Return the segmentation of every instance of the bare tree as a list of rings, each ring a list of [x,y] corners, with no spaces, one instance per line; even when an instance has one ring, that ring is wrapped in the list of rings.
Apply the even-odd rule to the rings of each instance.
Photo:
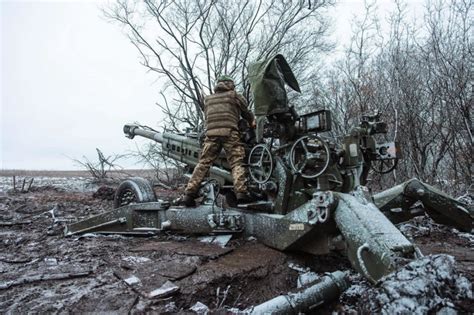
[[[267,0],[221,1],[214,0],[134,1],[118,0],[115,4],[103,11],[107,17],[123,26],[130,40],[140,53],[143,65],[163,79],[162,101],[157,104],[165,114],[168,128],[176,132],[186,125],[195,129],[202,125],[202,108],[204,95],[212,93],[213,82],[218,75],[225,74],[232,75],[246,98],[251,102],[250,87],[247,75],[247,67],[250,62],[269,57],[278,53],[284,53],[303,82],[309,82],[313,72],[308,71],[308,65],[315,64],[317,54],[330,48],[324,37],[327,31],[328,24],[321,12],[332,4],[333,0],[305,1]]]
[[[168,131],[180,131],[185,125],[197,130],[203,124],[202,109],[204,95],[211,93],[214,77],[225,73],[233,76],[246,98],[251,101],[247,67],[250,62],[279,53],[286,55],[305,92],[313,91],[312,99],[298,99],[290,94],[293,104],[304,104],[309,111],[319,106],[333,110],[334,135],[342,135],[357,123],[361,114],[368,111],[380,111],[391,128],[386,140],[397,140],[401,143],[403,160],[394,176],[389,178],[372,177],[380,188],[390,186],[395,182],[413,177],[458,191],[472,185],[473,139],[472,110],[473,105],[472,34],[472,0],[427,0],[423,27],[409,20],[404,0],[397,0],[395,9],[388,20],[390,32],[382,35],[376,13],[376,1],[366,2],[365,14],[354,21],[353,37],[344,57],[323,70],[316,61],[319,54],[330,49],[326,36],[328,23],[321,15],[333,1],[297,1],[269,0],[219,1],[215,0],[133,1],[119,0],[105,11],[106,16],[122,25],[127,35],[140,54],[144,66],[158,75],[162,82],[161,99],[157,104],[165,114]]]
[[[156,184],[166,188],[176,188],[178,185],[183,183],[185,165],[179,162],[169,158],[164,155],[161,149],[161,144],[153,142],[146,145],[142,148],[138,148],[129,156],[137,158],[139,163],[143,163],[154,171],[154,178],[151,180]]]
[[[453,0],[451,1],[427,1],[423,27],[408,20],[406,6],[403,1],[396,1],[396,8],[388,20],[390,34],[381,34],[372,13],[373,4],[366,5],[366,14],[355,22],[354,36],[345,56],[330,69],[321,85],[325,90],[315,101],[321,106],[333,109],[336,133],[342,134],[355,124],[361,113],[376,110],[381,111],[391,130],[387,140],[397,140],[401,143],[403,160],[396,173],[398,178],[382,177],[372,177],[377,187],[390,187],[394,182],[414,177],[452,191],[461,191],[472,185],[473,145],[472,105],[473,79],[472,22],[468,19],[472,12],[472,1]]]
[[[473,85],[474,81],[472,64],[474,59],[472,44],[472,24],[473,5],[472,1],[451,1],[447,4],[442,1],[432,1],[428,2],[426,18],[426,29],[429,35],[425,44],[421,48],[423,56],[427,62],[430,80],[427,86],[434,102],[438,103],[440,118],[440,148],[444,154],[434,159],[433,177],[439,177],[437,166],[444,169],[450,173],[449,177],[456,185],[460,182],[472,183],[473,174],[472,170],[473,160],[473,128],[472,120],[473,98]]]
[[[357,124],[361,113],[377,110],[378,106],[374,100],[377,90],[374,86],[373,58],[380,50],[377,41],[380,37],[380,33],[376,11],[377,9],[375,0],[370,2],[365,2],[365,13],[363,16],[354,18],[352,22],[352,35],[350,43],[346,49],[343,57],[335,62],[331,68],[325,70],[325,74],[322,79],[319,90],[323,90],[315,96],[314,102],[320,107],[324,107],[332,110],[334,118],[334,135],[341,135],[349,131],[349,129]]]
[[[119,159],[123,157],[122,155],[111,155],[106,157],[99,148],[96,148],[98,158],[97,162],[90,161],[87,157],[83,157],[83,160],[75,159],[72,160],[82,167],[86,169],[94,179],[98,181],[102,181],[108,178],[108,174],[110,170],[122,169],[116,163]]]
[[[113,4],[104,10],[104,15],[121,26],[133,45],[137,48],[143,65],[158,77],[158,82],[162,83],[160,91],[160,99],[156,104],[165,116],[164,122],[166,131],[179,132],[186,127],[198,132],[203,125],[203,104],[204,96],[212,93],[214,82],[217,76],[227,74],[235,78],[237,87],[252,105],[247,68],[251,62],[267,58],[278,53],[283,53],[292,65],[303,86],[310,86],[316,72],[311,70],[317,65],[318,55],[322,52],[328,51],[331,46],[325,37],[328,29],[328,23],[322,12],[333,4],[334,0],[303,1],[267,0],[220,1],[214,0],[118,0]],[[160,145],[152,144],[138,150],[134,154],[143,162],[155,170],[155,176],[158,181],[174,186],[183,170],[181,165],[170,164],[168,159],[162,157]]]

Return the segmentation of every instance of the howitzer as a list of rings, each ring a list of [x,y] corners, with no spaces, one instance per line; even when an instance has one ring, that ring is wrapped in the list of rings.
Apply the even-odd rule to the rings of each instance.
[[[229,188],[232,184],[232,178],[223,155],[211,169],[209,176],[217,181],[207,181],[201,192],[205,200],[201,206],[191,210],[178,207],[169,207],[161,222],[170,222],[169,229],[190,233],[241,233],[254,236],[269,246],[282,250],[299,250],[316,254],[327,254],[333,249],[346,246],[347,252],[356,269],[373,281],[394,269],[398,263],[398,257],[409,257],[416,254],[413,246],[374,205],[368,202],[360,194],[350,195],[358,184],[358,179],[362,170],[362,165],[353,160],[348,162],[330,163],[334,155],[341,156],[345,154],[334,150],[333,145],[314,134],[308,134],[308,128],[316,128],[312,124],[311,119],[326,123],[331,119],[328,111],[316,112],[317,120],[310,115],[297,122],[295,129],[296,140],[278,145],[259,144],[250,149],[248,155],[248,163],[251,190],[260,197],[257,202],[236,207]],[[142,136],[161,143],[163,154],[193,167],[197,163],[200,149],[198,137],[148,131],[136,125],[125,125],[124,130],[127,137]],[[215,204],[215,196],[218,190],[227,196],[227,203],[235,207],[219,208]],[[353,141],[359,141],[358,134],[362,131],[358,130],[346,139],[345,146],[350,147]],[[301,160],[306,159],[315,160],[311,166],[301,166]],[[118,194],[117,199],[123,205],[129,202]],[[340,167],[344,167],[347,174],[340,174]],[[358,146],[357,154],[362,154]]]
[[[264,244],[280,250],[297,250],[319,255],[335,250],[345,251],[353,267],[373,283],[410,259],[422,255],[388,218],[398,222],[418,214],[410,208],[416,200],[421,200],[434,220],[466,230],[472,229],[472,209],[427,185],[415,180],[368,198],[363,188],[370,170],[385,173],[393,170],[400,155],[396,142],[377,143],[373,135],[387,132],[387,125],[381,121],[378,113],[361,117],[360,124],[339,141],[326,136],[331,129],[331,113],[325,109],[300,116],[288,103],[284,86],[285,81],[295,90],[300,89],[284,58],[280,55],[269,60],[251,65],[249,77],[255,97],[255,111],[257,115],[257,144],[248,140],[247,152],[248,186],[257,201],[237,206],[232,189],[232,176],[224,155],[219,158],[209,172],[209,180],[203,183],[200,194],[203,198],[201,204],[192,209],[174,205],[157,199],[150,184],[145,179],[131,178],[122,183],[117,190],[115,198],[116,209],[68,226],[65,231],[68,235],[87,232],[134,234],[152,234],[167,230],[196,234],[227,233],[254,236]],[[186,164],[190,170],[198,163],[200,150],[199,136],[192,134],[179,134],[153,131],[134,124],[128,124],[124,126],[124,134],[130,138],[141,136],[161,143],[163,155]]]

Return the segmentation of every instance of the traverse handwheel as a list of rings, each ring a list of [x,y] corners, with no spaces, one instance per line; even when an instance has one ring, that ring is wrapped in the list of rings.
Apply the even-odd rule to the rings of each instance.
[[[296,174],[300,174],[304,178],[313,179],[323,174],[329,166],[330,158],[330,150],[327,143],[317,135],[307,135],[309,136],[304,136],[295,141],[290,151],[290,166]]]
[[[254,146],[250,152],[248,160],[249,172],[252,180],[259,184],[263,184],[267,182],[270,178],[272,174],[274,168],[274,164],[273,157],[267,145],[263,144],[259,144]]]

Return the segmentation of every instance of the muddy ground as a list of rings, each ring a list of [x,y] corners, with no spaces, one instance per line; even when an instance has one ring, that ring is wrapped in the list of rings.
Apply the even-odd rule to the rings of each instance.
[[[206,239],[184,235],[166,234],[150,237],[134,237],[89,235],[65,238],[62,230],[66,224],[112,209],[112,201],[106,198],[112,196],[114,185],[101,189],[100,194],[94,194],[100,186],[88,184],[88,177],[75,174],[66,178],[67,185],[58,184],[56,177],[41,176],[27,192],[12,191],[11,176],[0,176],[0,313],[76,313],[91,312],[138,313],[154,311],[161,313],[192,312],[202,303],[212,310],[243,310],[281,294],[296,290],[299,283],[335,270],[348,270],[354,282],[351,293],[356,288],[360,291],[352,295],[343,295],[340,299],[318,309],[317,313],[346,313],[367,311],[364,307],[374,295],[364,294],[369,285],[353,272],[348,261],[340,254],[318,257],[295,253],[283,253],[264,246],[253,239],[234,238],[223,247]],[[444,253],[454,256],[456,271],[465,276],[470,282],[474,281],[474,236],[470,233],[460,233],[453,229],[435,224],[424,216],[405,223],[399,228],[421,248],[424,255]],[[452,308],[460,313],[468,313],[474,309],[472,298],[460,295],[451,297]],[[156,194],[172,199],[178,192],[159,189]]]

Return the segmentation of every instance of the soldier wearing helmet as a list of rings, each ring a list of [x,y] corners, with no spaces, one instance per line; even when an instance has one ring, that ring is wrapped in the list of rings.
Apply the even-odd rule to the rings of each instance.
[[[251,126],[255,129],[255,119],[253,114],[249,111],[245,98],[236,92],[234,82],[231,77],[226,75],[218,77],[213,94],[205,97],[204,106],[204,110],[207,128],[206,136],[199,161],[194,170],[191,178],[186,186],[185,193],[183,200],[186,206],[195,206],[195,200],[201,183],[212,164],[218,156],[222,148],[225,150],[226,156],[232,170],[232,174],[234,185],[234,189],[239,203],[249,202],[250,200],[247,190],[245,169],[243,165],[245,154],[244,148],[240,138],[238,123],[241,117],[248,121]]]

